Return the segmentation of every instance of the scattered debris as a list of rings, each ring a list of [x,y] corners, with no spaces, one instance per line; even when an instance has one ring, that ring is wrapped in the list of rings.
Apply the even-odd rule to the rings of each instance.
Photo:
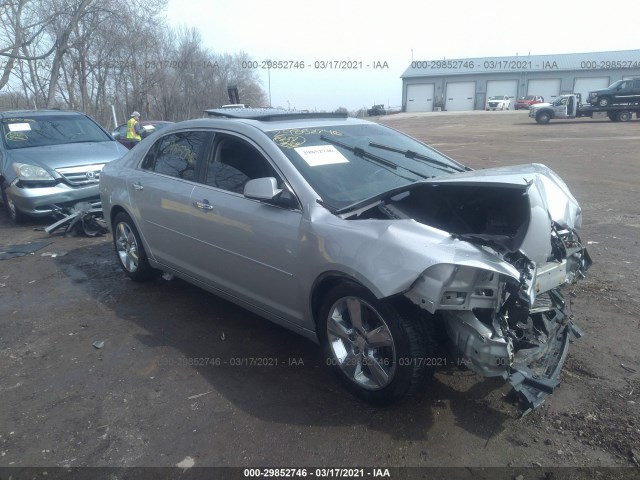
[[[204,393],[195,395],[188,397],[189,400],[195,399],[209,394],[213,392],[211,391],[209,391]]]
[[[185,471],[195,465],[195,461],[192,457],[188,456],[180,462],[176,464],[176,467],[181,468],[183,468]]]
[[[44,252],[40,255],[43,257],[45,257],[49,256],[53,258],[65,256],[68,253],[66,252],[52,252],[46,251],[48,252]]]
[[[97,349],[102,349],[104,346],[105,342],[100,340],[101,341],[96,341],[91,345]]]
[[[594,244],[598,244],[600,242],[594,241],[587,241],[587,244],[590,245]]]
[[[636,373],[637,371],[635,369],[628,367],[621,363],[620,366],[621,367],[625,370],[631,373]]]
[[[64,236],[71,233],[75,235],[85,235],[91,237],[100,236],[108,232],[106,224],[102,217],[103,213],[102,208],[93,208],[89,202],[79,202],[71,208],[58,208],[54,210],[54,216],[59,218],[56,222],[44,229],[47,233],[51,234],[58,229],[66,225]]]
[[[53,242],[34,242],[32,243],[23,244],[4,246],[0,246],[0,260],[4,260],[12,258],[24,256],[35,252],[47,246]]]
[[[221,340],[224,341],[225,341],[226,337],[224,332],[222,332],[221,336]]]
[[[162,279],[168,281],[170,281],[174,279],[174,275],[170,273],[164,272],[162,275]]]

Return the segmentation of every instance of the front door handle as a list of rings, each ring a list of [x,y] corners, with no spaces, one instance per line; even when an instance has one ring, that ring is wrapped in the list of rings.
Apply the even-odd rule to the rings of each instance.
[[[194,201],[193,204],[195,207],[205,211],[209,211],[214,209],[214,207],[210,204],[208,200],[204,199],[202,202],[198,201]]]
[[[133,184],[133,188],[137,191],[142,191],[144,188],[139,181]]]

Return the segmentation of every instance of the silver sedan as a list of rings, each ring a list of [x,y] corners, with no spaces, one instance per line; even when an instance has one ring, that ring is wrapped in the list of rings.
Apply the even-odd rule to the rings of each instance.
[[[211,117],[174,124],[143,142],[122,159],[106,164],[99,183],[105,217],[112,228],[116,253],[126,274],[135,281],[150,280],[165,270],[319,343],[338,380],[355,395],[375,404],[388,404],[427,384],[435,368],[455,359],[483,376],[500,376],[511,383],[529,409],[540,405],[559,383],[558,376],[568,351],[569,339],[582,334],[566,313],[561,287],[583,277],[591,262],[576,232],[581,224],[581,209],[563,181],[547,167],[537,164],[473,171],[422,143],[386,126],[333,114],[303,114],[273,110],[229,109],[207,111]],[[442,341],[450,348],[450,357],[437,357]]]

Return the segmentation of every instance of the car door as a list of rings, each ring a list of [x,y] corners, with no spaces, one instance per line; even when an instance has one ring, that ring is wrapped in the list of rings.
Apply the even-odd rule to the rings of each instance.
[[[296,199],[272,164],[260,150],[246,139],[226,134],[216,134],[213,150],[202,176],[202,183],[194,188],[191,201],[196,208],[192,217],[194,237],[197,242],[194,252],[200,259],[194,271],[197,277],[215,288],[271,315],[300,324],[302,320],[303,305],[306,299],[300,290],[300,284],[298,280],[300,229],[302,214]],[[286,198],[280,206],[247,198],[243,194],[244,185],[252,178],[275,177]]]
[[[630,97],[630,101],[636,102],[640,101],[640,79],[634,79],[633,82],[632,92]]]
[[[129,194],[133,204],[138,211],[136,216],[141,219],[139,227],[154,259],[162,264],[187,273],[198,260],[193,251],[190,216],[193,210],[190,199],[201,164],[210,152],[210,144],[213,134],[209,131],[190,130],[171,133],[158,139],[147,153],[139,166],[128,180]]]
[[[617,103],[623,103],[633,101],[634,96],[633,95],[633,80],[626,80],[621,83],[618,87],[614,93],[615,97],[614,101]]]

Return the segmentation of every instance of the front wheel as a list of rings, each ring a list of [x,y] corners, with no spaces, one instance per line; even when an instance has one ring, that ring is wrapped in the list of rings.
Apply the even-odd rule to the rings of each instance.
[[[319,310],[318,331],[326,362],[343,385],[354,395],[368,402],[379,405],[391,404],[425,384],[433,374],[434,336],[428,333],[433,327],[433,319],[420,315],[409,315],[388,301],[378,299],[365,288],[353,282],[342,282],[328,293]]]
[[[139,282],[149,280],[160,275],[159,271],[151,267],[148,261],[147,255],[136,228],[130,216],[124,212],[120,212],[115,217],[113,224],[113,241],[120,265],[126,274],[133,280]]]
[[[600,97],[597,102],[598,106],[602,107],[606,107],[610,105],[610,101],[609,97]]]
[[[0,187],[0,192],[5,209],[11,221],[15,224],[19,224],[23,223],[26,217],[16,206],[5,190],[4,186]]]
[[[547,112],[542,111],[544,112],[538,112],[535,117],[536,121],[540,124],[548,124],[551,118],[551,115]]]

